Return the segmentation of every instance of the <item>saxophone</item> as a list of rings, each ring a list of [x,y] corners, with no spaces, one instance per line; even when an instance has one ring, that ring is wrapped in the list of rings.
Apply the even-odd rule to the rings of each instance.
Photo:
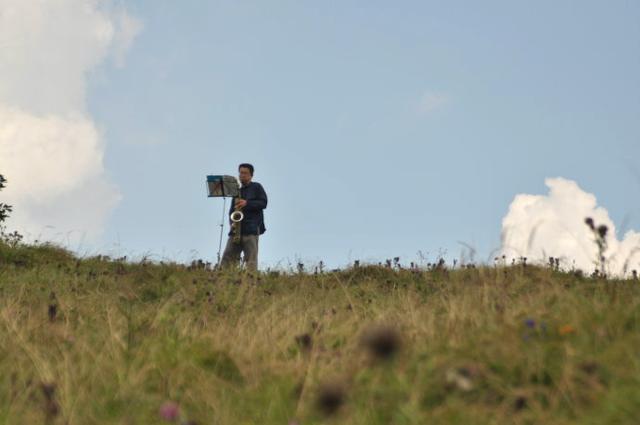
[[[232,234],[232,239],[234,243],[239,244],[241,241],[241,223],[244,217],[244,215],[241,208],[235,207],[235,209],[230,215]],[[238,197],[237,199],[243,199]]]

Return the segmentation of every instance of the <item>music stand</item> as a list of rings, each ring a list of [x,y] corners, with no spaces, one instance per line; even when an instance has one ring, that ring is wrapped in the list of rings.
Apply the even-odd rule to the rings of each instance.
[[[220,224],[220,231],[219,248],[217,256],[218,258],[218,267],[219,267],[221,259],[220,255],[226,211],[226,197],[240,197],[240,186],[236,177],[227,175],[207,175],[206,181],[207,197],[221,197],[224,199],[222,216],[222,220]]]
[[[238,181],[234,176],[224,175],[208,175],[206,182],[208,197],[235,197],[239,196],[240,187]]]

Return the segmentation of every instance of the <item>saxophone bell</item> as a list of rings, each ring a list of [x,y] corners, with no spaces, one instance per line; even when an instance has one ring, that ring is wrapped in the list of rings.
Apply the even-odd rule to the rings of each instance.
[[[236,207],[233,212],[229,215],[231,221],[232,235],[233,242],[237,244],[241,243],[242,238],[241,237],[241,230],[242,222],[244,215],[242,211],[242,207]]]
[[[234,223],[238,223],[242,221],[244,217],[244,215],[242,211],[236,210],[230,214],[230,220]]]

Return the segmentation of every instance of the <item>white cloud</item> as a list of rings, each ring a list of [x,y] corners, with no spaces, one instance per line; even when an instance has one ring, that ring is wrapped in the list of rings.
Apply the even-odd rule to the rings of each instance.
[[[132,45],[133,41],[143,28],[142,23],[137,19],[128,14],[126,10],[121,8],[116,18],[116,30],[113,48],[116,67],[124,67],[126,54]]]
[[[606,209],[598,205],[595,196],[582,190],[576,182],[562,178],[549,178],[544,181],[549,189],[549,195],[537,195],[521,194],[516,196],[502,222],[502,245],[501,254],[511,258],[524,256],[532,260],[546,261],[548,257],[561,258],[565,268],[574,267],[590,272],[595,269],[598,252],[593,233],[585,223],[585,218],[591,217],[597,225],[606,225],[609,230],[607,237],[608,248],[605,253],[608,272],[617,276],[628,275],[632,269],[640,269],[640,233],[630,231],[625,234],[622,240],[617,240],[615,226]]]
[[[35,238],[46,239],[50,236],[72,232],[94,241],[100,236],[106,219],[121,197],[117,189],[106,177],[103,163],[104,141],[94,122],[85,110],[87,74],[111,56],[118,66],[123,65],[126,52],[142,25],[121,7],[113,7],[109,1],[85,0],[0,0],[0,172],[10,181],[2,193],[3,201],[13,205],[14,210],[9,223],[11,227]]]
[[[418,111],[422,114],[429,114],[435,111],[444,107],[450,103],[450,97],[446,94],[431,92],[425,92],[422,96],[419,103],[418,107]]]

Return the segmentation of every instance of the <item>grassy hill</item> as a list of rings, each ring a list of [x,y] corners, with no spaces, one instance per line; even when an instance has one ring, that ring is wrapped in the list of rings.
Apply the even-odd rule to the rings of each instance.
[[[531,266],[489,267],[411,271],[369,265],[321,274],[220,272],[177,264],[135,263],[101,257],[80,259],[61,249],[48,245],[14,247],[0,244],[0,423],[15,424],[368,424],[631,424],[640,422],[640,283],[598,279]]]

